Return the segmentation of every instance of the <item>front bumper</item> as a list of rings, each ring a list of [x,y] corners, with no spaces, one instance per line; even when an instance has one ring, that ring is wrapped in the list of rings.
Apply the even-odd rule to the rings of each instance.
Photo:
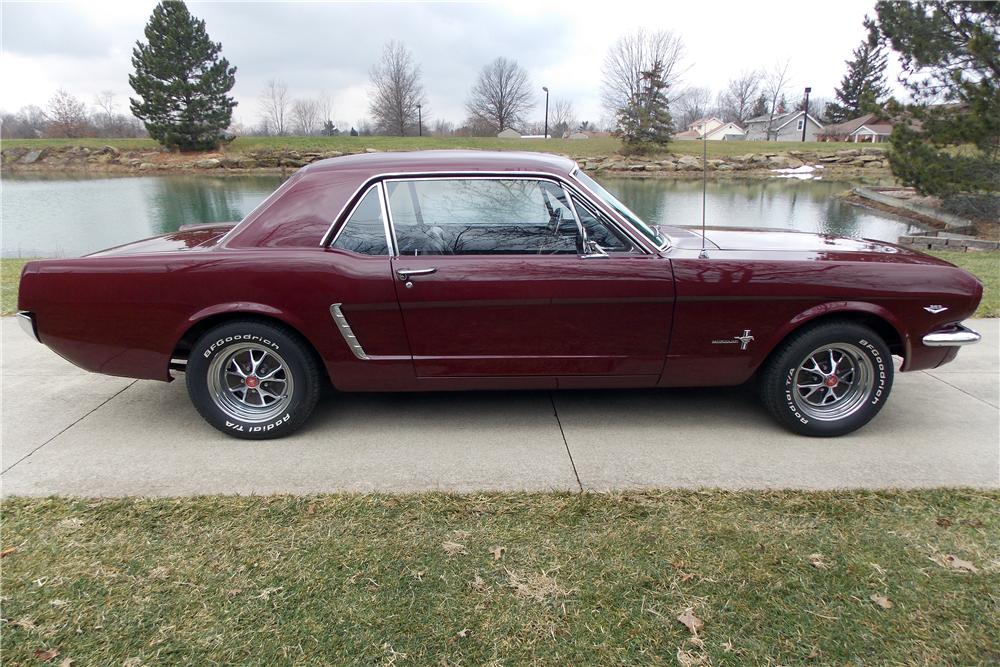
[[[37,332],[37,328],[33,314],[25,311],[21,311],[17,313],[17,319],[22,329],[33,339],[37,342],[41,342]]]
[[[929,333],[923,337],[922,341],[925,346],[932,347],[939,347],[962,346],[976,343],[981,340],[981,335],[977,332],[961,324],[954,324],[945,329],[939,330]]]

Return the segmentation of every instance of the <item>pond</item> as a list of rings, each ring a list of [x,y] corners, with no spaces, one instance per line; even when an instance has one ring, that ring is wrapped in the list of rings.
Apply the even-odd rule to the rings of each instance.
[[[4,177],[2,185],[2,255],[8,257],[75,256],[173,230],[184,224],[239,220],[283,182],[278,175],[232,176],[174,175],[169,176],[102,178],[41,178],[37,176]],[[846,204],[836,196],[852,186],[850,182],[746,179],[709,182],[707,192],[708,224],[748,227],[780,227],[891,241],[918,228],[902,219]],[[607,178],[601,181],[648,223],[687,226],[701,225],[701,181],[654,179]]]

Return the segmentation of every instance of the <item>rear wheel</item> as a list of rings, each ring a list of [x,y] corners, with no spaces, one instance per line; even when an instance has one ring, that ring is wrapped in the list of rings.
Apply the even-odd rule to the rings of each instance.
[[[296,430],[308,419],[319,397],[319,371],[316,361],[305,343],[293,332],[283,327],[258,321],[248,320],[227,323],[208,331],[194,345],[189,356],[186,372],[186,383],[191,400],[201,415],[215,428],[236,437],[248,439],[263,439],[280,437]]]
[[[885,342],[870,328],[850,322],[829,322],[810,327],[789,337],[775,351],[760,375],[760,392],[763,402],[778,421],[796,433],[812,436],[837,436],[849,433],[865,425],[878,414],[888,397],[893,382],[893,368],[891,354]]]

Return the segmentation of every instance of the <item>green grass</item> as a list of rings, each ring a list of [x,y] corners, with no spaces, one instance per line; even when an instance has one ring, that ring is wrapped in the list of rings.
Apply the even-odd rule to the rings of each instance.
[[[1000,493],[959,490],[891,493],[699,492],[561,495],[242,497],[148,500],[6,499],[2,548],[15,550],[3,559],[4,618],[0,644],[6,664],[37,664],[36,651],[59,651],[53,665],[69,657],[76,664],[315,664],[441,665],[728,664],[996,664],[1000,659]],[[705,623],[696,640],[676,618],[688,608]],[[945,559],[950,554],[975,565],[978,574],[958,570]],[[892,608],[876,606],[872,595],[887,597]]]
[[[0,262],[0,315],[5,315],[16,312],[20,274],[24,265],[29,259],[18,258],[14,259],[2,258]]]
[[[928,251],[929,254],[952,263],[974,274],[985,285],[982,300],[975,314],[976,317],[1000,317],[1000,252],[967,252],[945,251]]]
[[[464,137],[359,137],[342,136],[338,137],[239,137],[225,148],[225,152],[238,153],[259,150],[338,151],[362,150],[366,148],[401,151],[431,149],[523,150],[558,153],[579,157],[614,154],[620,150],[621,143],[613,137],[598,137],[586,140],[552,139],[543,140]],[[859,148],[858,144],[805,142],[727,142],[715,141],[708,144],[709,157],[720,157],[753,153],[798,150],[831,151],[846,148]],[[109,145],[122,149],[157,150],[157,143],[150,139],[85,139],[49,139],[3,140],[2,148],[32,148],[78,146],[94,148]],[[668,152],[701,155],[702,143],[695,141],[678,141],[670,144]]]

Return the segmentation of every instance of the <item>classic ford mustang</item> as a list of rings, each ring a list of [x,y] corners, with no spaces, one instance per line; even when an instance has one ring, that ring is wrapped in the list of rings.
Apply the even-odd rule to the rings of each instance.
[[[763,403],[779,422],[802,435],[830,436],[848,433],[869,422],[886,403],[893,381],[893,356],[902,357],[901,371],[935,368],[954,359],[960,345],[976,342],[980,336],[960,323],[977,309],[983,287],[972,275],[943,261],[886,243],[778,230],[694,229],[649,226],[569,159],[549,155],[506,152],[431,151],[356,155],[317,162],[298,171],[240,223],[201,225],[77,258],[29,261],[20,280],[19,316],[29,334],[84,370],[168,382],[174,371],[185,371],[189,396],[205,420],[222,431],[243,438],[271,438],[291,433],[308,419],[327,380],[340,391],[384,391],[732,386],[755,380]]]

